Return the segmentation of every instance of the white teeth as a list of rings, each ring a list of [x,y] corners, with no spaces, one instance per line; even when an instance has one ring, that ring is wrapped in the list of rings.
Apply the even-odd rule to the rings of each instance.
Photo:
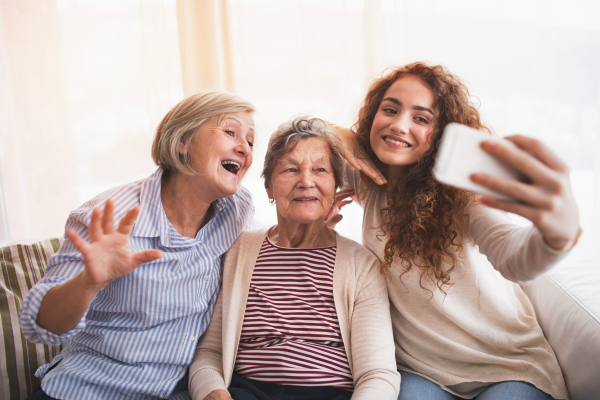
[[[309,201],[318,200],[315,198],[312,198],[308,199],[295,199],[298,201]]]
[[[393,139],[389,137],[385,137],[385,139],[384,140],[393,144],[399,145],[405,147],[410,147],[410,145],[404,142],[403,142],[396,140]]]
[[[230,160],[225,160],[220,164],[227,170],[232,173],[237,174],[237,172],[240,168],[242,166],[238,163],[234,161]]]

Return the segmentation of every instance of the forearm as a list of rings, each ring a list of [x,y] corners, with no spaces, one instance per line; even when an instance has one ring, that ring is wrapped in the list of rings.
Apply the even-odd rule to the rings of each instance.
[[[91,288],[83,283],[82,272],[72,279],[48,291],[42,301],[37,315],[36,322],[39,326],[57,335],[63,334],[74,328],[79,322],[87,310],[92,300],[98,291],[98,288]]]

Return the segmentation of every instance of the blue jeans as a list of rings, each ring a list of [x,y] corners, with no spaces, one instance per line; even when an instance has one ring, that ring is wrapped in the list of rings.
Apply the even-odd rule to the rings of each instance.
[[[478,400],[553,400],[552,397],[528,383],[517,381],[507,381],[490,385],[473,399]],[[404,371],[399,371],[401,375],[401,383],[400,394],[397,400],[460,400],[460,398],[445,391],[436,384],[420,376]]]
[[[353,392],[325,386],[302,386],[282,385],[254,380],[246,378],[234,373],[228,390],[231,396],[235,400],[350,400]]]

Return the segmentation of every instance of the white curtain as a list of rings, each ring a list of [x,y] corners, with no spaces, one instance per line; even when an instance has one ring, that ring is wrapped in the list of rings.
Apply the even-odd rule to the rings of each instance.
[[[185,95],[208,88],[232,90],[254,102],[258,110],[255,118],[258,137],[254,161],[244,184],[253,191],[258,218],[267,224],[275,221],[274,209],[269,205],[259,176],[268,138],[278,124],[299,114],[309,114],[348,126],[352,124],[369,81],[390,66],[421,60],[443,64],[462,78],[481,101],[481,116],[499,135],[520,132],[543,139],[571,166],[573,188],[580,207],[585,242],[592,243],[590,235],[600,224],[600,3],[593,1],[550,2],[539,0],[476,1],[472,0],[143,0],[63,0],[34,3],[0,0],[0,231],[0,238],[42,236],[61,232],[68,212],[103,189],[143,177],[155,169],[149,155],[154,129],[164,114]],[[349,206],[338,229],[349,236],[359,239],[362,211],[356,206]]]
[[[229,11],[229,4],[227,0],[177,0],[177,7],[179,38],[184,95],[186,97],[203,90],[219,90],[234,91],[234,83]]]
[[[16,238],[55,232],[64,222],[69,209],[77,200],[73,182],[77,181],[76,146],[72,136],[58,11],[55,2],[30,3],[0,0],[0,192],[0,239]]]
[[[155,168],[150,156],[150,148],[155,129],[163,115],[183,97],[175,0],[110,0],[106,1],[74,0],[23,2],[0,0],[0,136],[0,192],[0,239],[38,237],[61,234],[69,211],[105,189],[149,175]]]
[[[352,124],[369,81],[387,68],[418,60],[442,64],[462,78],[481,103],[480,111],[483,119],[500,135],[522,133],[539,138],[549,145],[570,165],[572,184],[580,209],[583,229],[582,246],[591,249],[600,237],[592,235],[600,224],[600,5],[597,1],[550,2],[538,0],[500,1],[446,0],[299,0],[282,2],[273,0],[232,0],[232,22],[235,74],[238,92],[254,101],[258,107],[257,126],[259,134],[255,160],[262,160],[268,137],[278,124],[300,113],[306,113],[345,125]],[[249,172],[249,187],[255,188],[255,204],[260,217],[269,222],[275,222],[274,210],[269,206],[260,181],[260,165],[254,165]],[[337,229],[359,241],[362,214],[359,208],[351,205],[342,213],[346,216]]]

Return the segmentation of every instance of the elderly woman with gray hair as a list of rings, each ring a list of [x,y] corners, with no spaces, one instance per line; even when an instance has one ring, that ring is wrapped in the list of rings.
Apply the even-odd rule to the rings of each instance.
[[[252,161],[252,148],[254,140],[253,105],[240,97],[225,92],[207,92],[194,95],[180,102],[166,115],[158,127],[152,149],[152,156],[159,168],[149,177],[102,193],[71,213],[66,225],[68,239],[49,261],[45,277],[27,294],[20,311],[20,325],[27,340],[54,345],[63,344],[62,352],[35,373],[41,380],[41,386],[29,399],[113,399],[188,398],[186,371],[192,360],[198,338],[203,334],[211,317],[221,281],[221,256],[253,219],[253,207],[250,193],[239,186]],[[119,227],[115,230],[114,221],[120,221]]]
[[[392,332],[385,278],[380,274],[378,259],[360,245],[338,234],[326,226],[325,220],[343,179],[343,160],[339,152],[340,142],[334,130],[321,120],[300,118],[280,126],[270,139],[263,170],[266,191],[276,206],[278,224],[270,228],[243,232],[224,257],[223,285],[217,300],[213,317],[205,334],[199,341],[190,371],[190,393],[195,400],[244,400],[269,399],[292,400],[397,399],[400,379],[396,370]]]

